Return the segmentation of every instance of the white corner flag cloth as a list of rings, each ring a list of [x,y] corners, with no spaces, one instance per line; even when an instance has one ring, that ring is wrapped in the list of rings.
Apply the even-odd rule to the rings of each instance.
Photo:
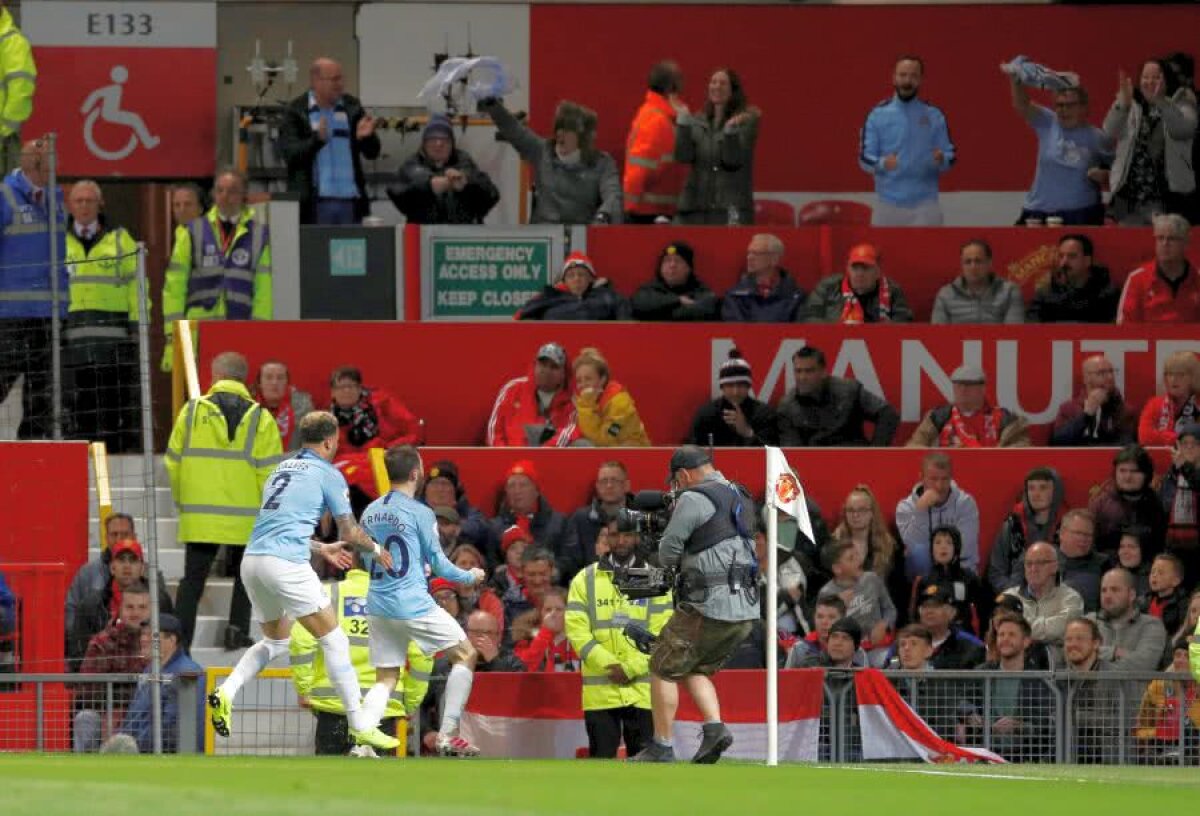
[[[768,499],[779,510],[795,518],[799,528],[812,542],[816,541],[808,511],[804,490],[798,478],[789,465],[781,449],[766,446]]]

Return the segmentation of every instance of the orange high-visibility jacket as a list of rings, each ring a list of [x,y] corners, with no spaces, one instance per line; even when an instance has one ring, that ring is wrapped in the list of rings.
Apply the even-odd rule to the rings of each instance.
[[[677,163],[674,158],[675,142],[676,111],[665,96],[648,90],[644,102],[635,115],[627,138],[623,185],[626,212],[644,215],[674,215],[677,209],[678,200],[688,176],[688,166]]]

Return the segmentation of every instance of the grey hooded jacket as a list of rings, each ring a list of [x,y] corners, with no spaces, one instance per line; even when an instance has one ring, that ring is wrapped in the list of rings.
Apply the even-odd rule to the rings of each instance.
[[[939,290],[935,298],[931,320],[932,324],[1020,324],[1024,322],[1025,307],[1018,287],[1010,281],[994,276],[982,296],[975,296],[969,292],[963,278],[959,276]]]

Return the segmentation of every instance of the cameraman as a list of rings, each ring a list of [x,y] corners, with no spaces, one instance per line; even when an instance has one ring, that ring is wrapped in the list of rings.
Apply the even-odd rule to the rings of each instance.
[[[674,452],[670,461],[670,482],[679,495],[658,547],[661,565],[680,570],[677,610],[661,632],[651,656],[651,700],[655,738],[634,760],[646,762],[674,762],[672,727],[678,705],[678,683],[683,682],[704,719],[702,743],[691,761],[703,764],[715,763],[733,743],[733,735],[721,720],[719,702],[711,679],[745,638],[759,616],[755,553],[752,545],[753,502],[743,489],[725,479],[702,448],[687,444]]]

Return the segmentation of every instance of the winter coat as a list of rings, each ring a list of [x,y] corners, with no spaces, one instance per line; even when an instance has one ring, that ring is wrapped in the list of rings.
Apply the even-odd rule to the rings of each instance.
[[[934,669],[946,671],[975,669],[986,660],[986,648],[980,640],[966,630],[952,625],[949,637],[939,646],[935,650],[929,660]]]
[[[829,375],[816,393],[801,396],[795,388],[780,402],[777,408],[780,444],[787,447],[849,446],[862,447],[866,446],[887,447],[892,441],[900,422],[899,413],[880,396],[868,390],[858,381]],[[874,424],[873,436],[868,443],[863,426],[868,420]]]
[[[339,425],[338,459],[343,459],[345,454],[361,453],[373,448],[389,448],[397,445],[416,444],[419,440],[419,420],[398,398],[386,391],[379,389],[366,389],[368,393],[367,399],[374,411],[378,422],[376,435],[359,446],[354,444],[348,439],[352,424]]]
[[[597,280],[580,296],[573,295],[566,289],[565,284],[548,285],[516,313],[516,320],[574,321],[629,320],[631,313],[628,301],[612,289],[607,280],[602,278]]]
[[[1035,599],[1030,592],[1027,584],[1023,581],[1020,586],[1010,588],[1003,593],[1021,598],[1024,606],[1024,615],[1032,630],[1032,639],[1054,647],[1056,661],[1062,658],[1061,646],[1067,623],[1072,619],[1084,615],[1084,603],[1082,597],[1071,587],[1060,584],[1056,585],[1040,599]]]
[[[1024,306],[1019,288],[1011,282],[993,275],[988,287],[980,297],[972,294],[961,276],[941,288],[935,298],[931,320],[932,324],[1019,324],[1024,322]]]
[[[659,272],[653,280],[639,287],[632,297],[632,317],[637,320],[650,321],[719,321],[719,301],[717,295],[710,289],[692,272],[682,286],[674,287],[667,285]],[[690,305],[683,304],[680,299],[685,296],[695,301]]]
[[[1186,619],[1189,602],[1189,593],[1180,585],[1164,597],[1150,592],[1138,599],[1138,607],[1139,611],[1160,619],[1169,638],[1173,638]]]
[[[421,150],[402,164],[399,171],[397,183],[386,190],[389,198],[410,223],[423,224],[480,224],[500,199],[499,191],[488,175],[480,169],[466,151],[454,148],[447,163],[441,167],[435,166]],[[449,190],[439,194],[433,192],[431,182],[433,178],[444,175],[451,168],[459,170],[467,177],[467,183],[462,191]]]
[[[841,291],[844,274],[835,274],[821,280],[809,298],[807,305],[807,322],[840,323],[844,307],[844,298]],[[903,291],[894,279],[887,278],[891,300],[891,309],[890,322],[913,322],[913,312]],[[878,289],[877,291],[858,296],[867,323],[879,322]]]
[[[486,435],[486,444],[490,447],[510,447],[567,446],[573,441],[575,428],[575,411],[571,397],[573,386],[569,374],[562,388],[554,394],[544,415],[541,411],[532,365],[527,375],[510,379],[499,391],[489,419]]]
[[[702,114],[681,117],[677,122],[675,156],[677,162],[691,165],[690,173],[679,203],[679,221],[685,224],[730,224],[730,207],[736,210],[738,224],[751,225],[754,219],[753,184],[753,169],[754,151],[758,133],[759,116],[752,116],[731,128],[721,127]]]
[[[1109,557],[1093,550],[1082,556],[1076,557],[1065,556],[1060,550],[1058,554],[1060,580],[1079,594],[1084,602],[1085,612],[1096,612],[1100,607],[1100,586],[1103,575],[1109,568]]]
[[[732,404],[722,397],[702,405],[694,417],[687,442],[704,447],[711,445],[715,447],[745,447],[770,445],[775,446],[779,444],[777,413],[774,408],[749,396],[740,406],[754,434],[749,440],[740,435],[724,421],[723,412]]]
[[[1037,289],[1029,304],[1026,314],[1026,322],[1055,323],[1114,323],[1117,312],[1117,305],[1120,293],[1112,282],[1109,270],[1103,266],[1093,265],[1083,286],[1075,287],[1064,276],[1053,271],[1047,283]]]
[[[1137,462],[1139,468],[1145,476],[1145,485],[1137,494],[1127,495],[1118,492],[1113,479],[1107,480],[1089,502],[1089,508],[1096,517],[1095,551],[1107,554],[1115,553],[1119,546],[1121,531],[1124,527],[1136,525],[1146,528],[1149,532],[1149,538],[1144,542],[1143,559],[1147,563],[1162,550],[1165,541],[1167,516],[1153,487],[1153,462],[1147,452]]]
[[[1052,427],[1050,446],[1088,446],[1121,447],[1136,441],[1137,414],[1125,401],[1120,391],[1114,390],[1093,418],[1083,412],[1088,393],[1084,390],[1060,406]]]
[[[952,481],[949,497],[941,504],[924,511],[917,511],[916,502],[925,490],[918,482],[909,496],[899,502],[896,509],[895,520],[905,551],[905,572],[907,580],[911,581],[930,572],[933,566],[931,555],[932,531],[938,527],[949,525],[957,527],[962,537],[961,563],[968,571],[977,571],[979,556],[979,512],[974,498]]]
[[[1166,548],[1182,559],[1187,573],[1185,580],[1193,580],[1197,574],[1197,562],[1200,557],[1200,518],[1189,521],[1173,521],[1175,501],[1182,481],[1184,490],[1191,492],[1193,505],[1200,515],[1200,468],[1186,462],[1181,465],[1172,465],[1158,487],[1158,494],[1167,520]]]
[[[1154,102],[1146,102],[1157,108],[1160,114],[1165,146],[1163,160],[1168,192],[1184,194],[1189,193],[1196,189],[1195,169],[1192,165],[1192,146],[1197,128],[1197,108],[1195,95],[1188,88],[1180,88],[1169,98],[1165,96]],[[1115,196],[1126,183],[1144,112],[1141,104],[1136,101],[1125,107],[1118,98],[1111,107],[1103,122],[1104,133],[1115,143],[1115,152],[1109,179],[1110,189]]]
[[[915,578],[912,584],[908,605],[909,619],[919,621],[920,588],[935,585],[945,589],[950,595],[956,611],[956,624],[964,631],[977,637],[986,629],[992,613],[993,597],[976,573],[963,569],[957,557],[948,565],[934,564],[927,576]]]
[[[554,510],[544,497],[539,497],[537,510],[528,516],[529,529],[536,545],[547,549],[556,556],[556,562],[562,557],[566,538],[566,517]],[[505,530],[517,523],[517,515],[504,506],[491,522],[493,541],[500,542]],[[503,563],[504,559],[497,546],[494,550],[486,554],[491,564]],[[564,571],[560,563],[559,568],[560,574]]]
[[[675,160],[677,112],[667,97],[649,89],[632,122],[627,136],[624,173],[622,181],[624,201],[627,212],[640,216],[673,216],[677,211],[680,195],[686,179],[687,167]]]
[[[577,416],[577,427],[582,437],[596,447],[648,447],[651,443],[632,396],[619,382],[611,379],[600,394],[576,395],[574,399]]]
[[[1088,613],[1087,618],[1095,620],[1100,629],[1102,640],[1099,656],[1103,660],[1111,662],[1121,671],[1153,672],[1158,670],[1167,644],[1168,635],[1161,621],[1135,609],[1120,619],[1112,619],[1103,611]],[[1118,657],[1113,653],[1119,648],[1126,652],[1125,657]]]
[[[1002,523],[990,553],[987,574],[988,582],[994,592],[999,593],[1011,587],[1020,585],[1024,578],[1023,565],[1023,555],[1029,545],[1042,541],[1053,543],[1060,517],[1064,510],[1065,498],[1065,487],[1059,474],[1053,470],[1053,494],[1046,522],[1038,524],[1028,499],[1027,488],[1022,487],[1022,497]]]
[[[721,321],[728,322],[791,323],[804,321],[805,292],[785,269],[779,269],[780,279],[776,288],[765,297],[760,296],[753,275],[745,275],[724,296],[721,308]]]
[[[1143,408],[1138,421],[1138,443],[1144,447],[1155,446],[1171,447],[1175,445],[1179,429],[1185,424],[1195,423],[1200,415],[1200,398],[1193,394],[1189,399],[1195,410],[1190,418],[1186,415],[1187,404],[1179,405],[1172,402],[1168,409],[1165,405],[1171,398],[1165,394],[1160,394],[1149,399]],[[1165,409],[1172,415],[1167,427],[1160,427]]]
[[[950,418],[952,405],[946,404],[933,409],[927,413],[906,444],[905,447],[940,447],[940,435],[943,428]],[[1000,430],[997,447],[1022,447],[1031,445],[1027,422],[1024,418],[1014,414],[1006,409],[1001,408]],[[990,410],[987,405],[984,410]]]

